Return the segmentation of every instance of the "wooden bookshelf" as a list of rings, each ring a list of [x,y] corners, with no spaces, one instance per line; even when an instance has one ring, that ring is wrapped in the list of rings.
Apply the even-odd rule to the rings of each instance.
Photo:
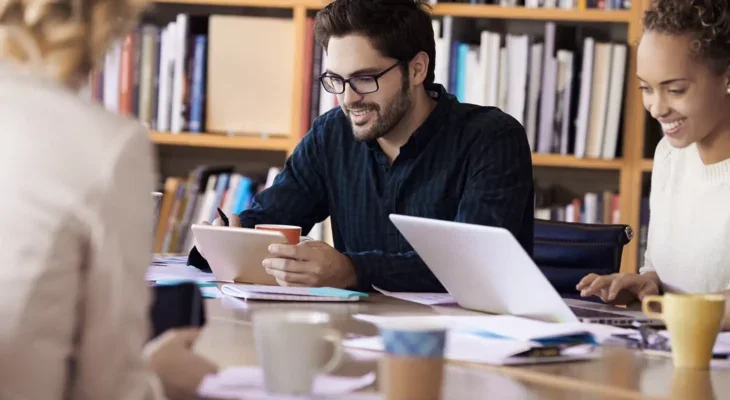
[[[456,17],[481,18],[565,21],[582,21],[615,23],[620,22],[628,23],[633,15],[629,10],[573,10],[515,7],[504,7],[497,5],[463,4],[452,3],[445,3],[432,6],[432,15],[450,15]],[[322,0],[156,0],[157,3],[197,4],[227,6],[264,7],[269,8],[291,8],[304,7],[305,9],[316,10],[323,8],[330,1]]]
[[[620,170],[624,163],[620,159],[611,160],[582,158],[578,158],[574,156],[567,156],[555,154],[545,154],[533,153],[532,160],[534,166],[547,167],[559,167],[572,168],[591,169],[614,170]]]
[[[245,135],[229,136],[225,135],[208,133],[180,133],[176,134],[156,132],[151,132],[151,137],[153,142],[159,145],[190,146],[195,147],[236,149],[253,150],[282,151],[289,153],[292,149],[292,145],[293,141],[288,137],[265,137],[253,135],[249,136]]]
[[[644,126],[646,115],[642,105],[640,92],[634,89],[640,85],[635,75],[636,67],[636,46],[641,35],[641,16],[649,1],[634,1],[630,10],[612,10],[578,9],[572,10],[443,3],[432,6],[434,16],[450,15],[455,17],[509,20],[521,20],[615,24],[626,30],[626,42],[628,46],[628,66],[625,82],[625,98],[623,105],[621,158],[612,160],[581,158],[551,154],[533,154],[533,163],[536,168],[552,167],[604,171],[617,171],[619,178],[618,186],[621,197],[620,211],[621,222],[630,225],[639,234],[641,189],[645,171],[651,171],[652,160],[644,159]],[[175,134],[152,132],[151,137],[156,144],[163,145],[270,151],[284,151],[291,155],[299,140],[300,119],[305,118],[295,105],[291,118],[291,135],[286,137],[230,136],[209,133],[203,134]],[[200,6],[217,6],[291,9],[295,30],[296,40],[301,43],[306,31],[307,13],[322,9],[330,0],[152,0],[159,4],[169,3]],[[298,47],[292,59],[295,67],[293,104],[298,106],[303,95],[301,88],[305,75],[302,49]],[[635,237],[624,252],[622,263],[622,272],[637,272],[638,237]]]
[[[515,7],[504,7],[497,5],[479,5],[452,3],[436,4],[433,8],[433,15],[450,15],[455,17],[509,19],[538,20],[550,21],[613,22],[611,23],[621,22],[628,23],[633,14],[627,10],[612,10],[608,11],[600,10],[573,10]]]
[[[242,7],[273,8],[292,8],[303,7],[306,9],[317,9],[321,8],[329,2],[326,1],[308,0],[155,0],[154,3],[169,3],[180,4],[203,5],[237,6]]]

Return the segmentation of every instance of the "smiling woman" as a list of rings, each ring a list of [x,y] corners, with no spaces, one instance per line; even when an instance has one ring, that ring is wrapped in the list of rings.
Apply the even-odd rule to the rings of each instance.
[[[657,1],[645,15],[644,24],[646,31],[639,46],[637,73],[641,80],[644,104],[653,117],[659,121],[672,147],[683,148],[696,143],[705,163],[714,163],[730,156],[730,147],[724,144],[715,147],[717,140],[730,144],[730,140],[726,139],[730,122],[727,115],[729,82],[730,50],[730,20],[727,9],[729,2],[714,0],[696,1]]]
[[[637,69],[645,108],[660,123],[665,136],[656,148],[652,175],[650,205],[651,213],[644,264],[639,274],[617,274],[600,277],[593,275],[587,277],[577,286],[584,296],[598,295],[606,302],[625,303],[662,291],[695,292],[717,292],[730,290],[730,212],[730,84],[730,5],[727,0],[654,0],[644,16],[644,33],[637,51]],[[730,328],[729,316],[724,328]]]

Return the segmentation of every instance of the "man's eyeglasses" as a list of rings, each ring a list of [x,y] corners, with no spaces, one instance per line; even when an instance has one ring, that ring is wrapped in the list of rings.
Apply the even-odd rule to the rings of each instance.
[[[398,61],[390,67],[377,74],[371,75],[360,75],[345,79],[341,77],[328,75],[323,75],[318,78],[326,91],[333,94],[340,94],[344,92],[346,83],[349,83],[352,89],[359,94],[366,94],[375,92],[379,90],[378,79],[397,66],[402,62]]]

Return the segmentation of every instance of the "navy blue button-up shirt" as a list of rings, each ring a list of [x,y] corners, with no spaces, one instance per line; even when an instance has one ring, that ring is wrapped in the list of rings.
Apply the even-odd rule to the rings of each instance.
[[[264,223],[298,225],[306,233],[318,222],[330,217],[335,248],[353,260],[358,280],[357,290],[372,291],[372,285],[391,291],[444,291],[443,287],[390,221],[388,215],[393,213],[501,227],[511,231],[527,252],[532,256],[533,238],[533,185],[531,155],[524,128],[513,118],[499,109],[460,103],[440,85],[434,85],[429,93],[437,100],[437,105],[427,119],[414,133],[391,165],[376,142],[359,142],[354,138],[349,120],[338,106],[316,119],[310,131],[301,141],[271,186],[254,197],[251,207],[240,214],[243,227]],[[207,265],[194,248],[189,264],[207,269]]]

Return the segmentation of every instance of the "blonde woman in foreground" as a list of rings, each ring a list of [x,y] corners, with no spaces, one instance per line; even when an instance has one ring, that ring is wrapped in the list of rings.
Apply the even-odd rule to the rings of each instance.
[[[730,6],[729,0],[654,0],[644,17],[645,32],[638,47],[637,70],[645,107],[661,125],[665,136],[656,148],[651,185],[648,242],[644,263],[638,274],[589,275],[577,285],[583,296],[599,295],[604,302],[624,304],[661,292],[713,293],[720,292],[730,296]],[[727,306],[724,329],[730,329],[730,306]]]
[[[149,264],[152,229],[153,152],[147,134],[139,124],[108,112],[100,106],[81,99],[77,93],[93,66],[101,60],[113,40],[122,37],[135,23],[143,4],[138,0],[0,0],[0,229],[0,242],[3,246],[3,262],[0,268],[0,399],[86,399],[90,400],[184,398],[192,397],[201,378],[216,368],[190,350],[198,332],[194,330],[173,331],[148,344],[150,292],[143,277]]]

